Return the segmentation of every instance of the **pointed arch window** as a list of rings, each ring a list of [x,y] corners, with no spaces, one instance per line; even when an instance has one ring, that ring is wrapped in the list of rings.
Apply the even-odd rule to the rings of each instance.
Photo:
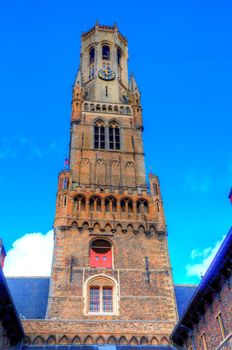
[[[94,126],[94,148],[97,149],[105,149],[105,127],[104,123],[100,120],[96,122]]]
[[[117,62],[120,67],[121,63],[122,52],[118,47],[117,52]]]
[[[113,150],[120,150],[120,130],[119,126],[116,122],[112,122],[109,127],[109,148]]]
[[[138,215],[139,214],[147,214],[149,213],[148,202],[146,200],[142,199],[138,200],[136,206]]]
[[[95,48],[93,47],[92,46],[89,52],[89,64],[93,64],[95,59]]]
[[[89,203],[89,210],[92,212],[101,212],[101,201],[100,197],[96,196],[94,196],[90,198]]]
[[[80,195],[74,198],[74,211],[85,211],[86,207],[86,201],[84,196],[82,195]]]
[[[110,60],[110,47],[107,45],[103,45],[102,48],[102,59],[105,60]]]

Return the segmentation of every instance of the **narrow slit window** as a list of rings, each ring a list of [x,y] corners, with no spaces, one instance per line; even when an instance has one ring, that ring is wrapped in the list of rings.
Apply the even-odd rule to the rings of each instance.
[[[117,52],[117,62],[120,67],[121,64],[121,60],[122,54],[120,49],[118,49]]]
[[[110,60],[110,47],[107,45],[103,45],[102,48],[102,59],[106,60]]]
[[[92,47],[89,52],[89,64],[93,64],[95,59],[95,51],[94,47]]]
[[[108,97],[108,87],[106,85],[105,90],[105,96]]]

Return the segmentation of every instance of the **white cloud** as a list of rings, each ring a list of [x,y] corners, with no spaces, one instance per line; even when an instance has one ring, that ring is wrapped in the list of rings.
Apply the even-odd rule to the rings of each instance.
[[[187,274],[187,276],[195,276],[200,277],[205,274],[205,273],[216,254],[222,243],[225,237],[224,235],[221,240],[216,242],[214,246],[212,247],[208,247],[202,250],[194,249],[192,251],[190,256],[193,261],[192,263],[185,266]],[[196,262],[195,261],[196,259],[201,260]]]
[[[4,267],[4,274],[7,276],[50,276],[51,270],[52,257],[53,249],[53,231],[51,230],[45,234],[39,233],[29,233],[16,240],[13,244],[13,248],[8,251]]]

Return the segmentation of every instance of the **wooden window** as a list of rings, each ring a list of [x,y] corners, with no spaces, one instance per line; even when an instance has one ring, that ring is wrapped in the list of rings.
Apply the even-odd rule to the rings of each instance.
[[[112,313],[113,311],[113,288],[110,286],[90,286],[89,307],[89,312],[94,313]]]
[[[100,310],[100,287],[90,287],[90,300],[89,311],[92,312],[99,312]]]
[[[92,241],[90,247],[90,267],[108,268],[112,268],[112,249],[111,244],[109,241],[101,239],[97,239],[97,240]]]
[[[203,350],[208,350],[206,339],[206,336],[204,332],[201,336],[202,346],[203,346]]]
[[[104,285],[102,289],[103,305],[103,312],[112,312],[113,310],[113,298],[112,287],[104,287]]]
[[[219,313],[216,318],[219,326],[220,332],[222,339],[226,338],[225,337],[225,331],[223,322],[222,318],[221,313]]]

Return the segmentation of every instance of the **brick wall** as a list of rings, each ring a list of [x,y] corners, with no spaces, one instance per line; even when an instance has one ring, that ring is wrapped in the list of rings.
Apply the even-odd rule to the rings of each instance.
[[[232,290],[227,280],[223,286],[220,292],[220,294],[216,293],[214,294],[213,303],[210,305],[206,306],[205,313],[201,318],[198,324],[194,325],[193,332],[195,344],[197,350],[203,349],[202,338],[202,334],[205,334],[206,343],[209,350],[214,349],[219,349],[223,350],[232,348]],[[223,323],[224,332],[224,336],[222,336],[217,318],[219,312]],[[188,338],[186,344],[187,350],[191,344],[191,338]]]

